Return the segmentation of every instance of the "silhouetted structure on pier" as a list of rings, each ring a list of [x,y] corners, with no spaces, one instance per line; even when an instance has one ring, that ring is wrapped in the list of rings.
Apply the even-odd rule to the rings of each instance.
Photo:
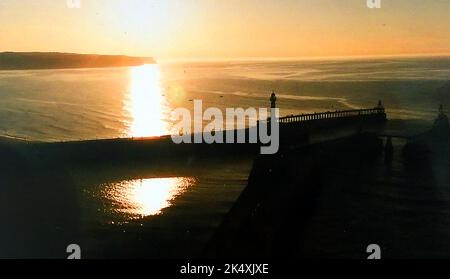
[[[276,103],[277,99],[276,95],[274,91],[273,90],[270,98],[271,106],[271,108],[276,108]]]
[[[377,108],[368,109],[348,110],[329,112],[323,112],[319,113],[307,114],[294,115],[278,118],[279,123],[283,124],[308,121],[314,120],[318,120],[354,117],[363,118],[367,116],[378,116],[382,119],[386,119],[385,109],[382,107],[375,107]]]
[[[385,157],[385,161],[387,164],[391,164],[393,160],[394,149],[392,141],[392,137],[391,136],[387,136],[389,137],[387,138],[384,150]]]
[[[259,154],[262,143],[259,138],[254,142],[250,142],[250,135],[260,128],[259,122],[256,127],[233,130],[233,138],[237,139],[238,134],[245,135],[245,143],[226,144],[218,143],[209,144],[205,143],[190,144],[190,143],[175,144],[170,135],[150,138],[127,138],[105,139],[65,142],[49,143],[38,143],[28,142],[21,145],[22,152],[44,161],[87,164],[119,162],[135,162],[142,161],[159,163],[163,160],[171,161],[175,158],[180,161],[184,159],[191,160],[198,158],[215,158],[253,156]],[[354,110],[349,110],[285,116],[275,119],[279,124],[279,145],[281,149],[311,144],[317,142],[310,137],[320,135],[319,141],[339,138],[343,136],[343,129],[348,134],[361,133],[366,128],[375,131],[386,123],[386,114],[384,108],[380,105],[374,108]],[[214,135],[221,132],[224,143],[229,131],[214,131]],[[271,105],[276,106],[276,97],[274,92],[274,98],[271,98]],[[195,135],[191,133],[190,138],[194,139]],[[269,118],[263,122],[269,122],[272,118]],[[186,133],[180,130],[180,136]],[[271,133],[269,124],[267,128]]]
[[[433,130],[444,131],[448,131],[450,126],[449,119],[447,115],[445,114],[444,109],[442,103],[439,108],[438,116],[435,121],[434,123]]]
[[[319,133],[328,133],[331,139],[333,133],[338,133],[340,129],[348,130],[352,130],[356,132],[361,132],[366,128],[373,130],[383,127],[387,120],[385,109],[380,103],[375,108],[336,111],[330,111],[318,113],[291,115],[277,118],[280,128],[280,142],[281,146],[296,144],[294,145],[309,143],[312,134]],[[273,121],[269,117],[267,121]]]

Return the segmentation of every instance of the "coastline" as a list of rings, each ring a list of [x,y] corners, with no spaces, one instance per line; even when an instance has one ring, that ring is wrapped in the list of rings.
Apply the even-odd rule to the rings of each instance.
[[[146,64],[156,64],[155,58],[147,57],[135,57],[120,55],[105,55],[83,54],[68,53],[48,52],[0,52],[0,70],[4,71],[15,70],[45,70],[68,69],[101,68],[140,66]]]

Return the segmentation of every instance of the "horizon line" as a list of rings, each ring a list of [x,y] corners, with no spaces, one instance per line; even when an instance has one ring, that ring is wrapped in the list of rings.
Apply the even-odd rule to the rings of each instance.
[[[1,50],[0,53],[54,53],[67,54],[88,55],[111,56],[122,56],[144,58],[150,58],[154,59],[156,63],[169,64],[173,63],[218,62],[259,61],[297,61],[320,60],[343,60],[372,59],[395,58],[444,57],[450,57],[450,52],[422,53],[384,54],[353,55],[329,55],[319,56],[321,55],[313,56],[277,56],[269,57],[271,56],[253,57],[249,56],[228,58],[226,57],[210,57],[212,58],[203,57],[185,58],[187,57],[177,58],[159,58],[155,56],[123,54],[111,53],[95,53],[91,52],[87,53],[66,51],[21,51]]]
[[[246,57],[224,58],[160,58],[154,57],[158,63],[180,63],[187,62],[191,63],[198,62],[227,62],[250,61],[248,62],[257,61],[297,61],[320,60],[337,60],[368,59],[399,58],[440,57],[450,57],[450,52],[444,52],[440,53],[424,53],[402,54],[385,54],[363,55],[341,55],[319,56],[296,56],[264,57]]]

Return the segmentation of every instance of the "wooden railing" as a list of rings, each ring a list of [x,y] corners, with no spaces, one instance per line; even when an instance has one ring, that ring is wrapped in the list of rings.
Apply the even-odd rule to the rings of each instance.
[[[385,109],[382,107],[375,107],[377,108],[367,109],[349,110],[329,112],[325,112],[309,114],[293,115],[278,118],[278,123],[291,123],[307,121],[327,119],[340,118],[355,117],[359,116],[378,115],[385,115]]]

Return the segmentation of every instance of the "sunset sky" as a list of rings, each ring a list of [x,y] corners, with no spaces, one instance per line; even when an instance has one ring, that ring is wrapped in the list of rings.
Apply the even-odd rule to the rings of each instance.
[[[450,53],[450,0],[382,0],[382,9],[368,9],[365,0],[196,0],[81,0],[81,9],[69,9],[65,0],[0,0],[0,51],[52,51],[109,54],[123,54],[139,56],[152,56],[158,59],[225,59],[259,57],[299,57],[410,54],[425,54]]]

